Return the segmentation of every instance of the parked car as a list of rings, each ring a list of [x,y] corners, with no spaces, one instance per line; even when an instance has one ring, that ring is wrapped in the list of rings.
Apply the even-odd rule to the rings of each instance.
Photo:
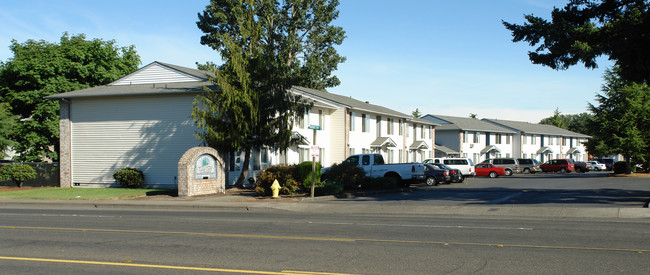
[[[597,161],[603,164],[605,164],[606,168],[607,171],[611,171],[613,170],[613,166],[615,162],[615,160],[610,158],[599,158],[601,159],[597,159]]]
[[[506,168],[501,167],[497,167],[491,164],[487,163],[480,163],[475,166],[475,170],[476,176],[487,176],[491,178],[495,178],[502,175],[506,175]]]
[[[495,158],[493,159],[487,159],[481,162],[482,163],[489,163],[497,167],[501,167],[505,168],[506,176],[512,176],[513,173],[520,173],[521,171],[519,167],[519,164],[517,159],[511,158]]]
[[[566,173],[568,172],[575,171],[574,161],[571,159],[554,159],[548,161],[541,165],[541,169],[545,172],[557,172]]]
[[[597,161],[593,160],[588,162],[592,164],[591,165],[592,170],[597,171],[603,171],[607,170],[607,169],[606,165]]]
[[[450,183],[450,174],[449,170],[443,167],[429,164],[424,164],[424,170],[426,178],[424,183],[429,186],[433,186],[437,185],[441,183]]]
[[[441,169],[444,169],[449,170],[449,174],[450,178],[448,182],[446,182],[447,184],[452,183],[460,183],[464,181],[464,178],[461,173],[459,169],[457,169],[453,168],[441,163],[428,163],[431,165],[437,166]]]
[[[472,160],[468,158],[436,158],[432,159],[427,159],[422,162],[425,163],[442,163],[452,168],[460,170],[463,177],[470,177],[475,175],[474,168],[474,164]]]
[[[590,171],[591,165],[590,163],[579,161],[574,161],[574,167],[576,172],[580,172],[584,173]]]
[[[521,173],[530,174],[528,173],[533,174],[537,172],[542,172],[538,160],[534,159],[533,159],[520,158],[516,160],[519,162],[520,170],[523,172]]]

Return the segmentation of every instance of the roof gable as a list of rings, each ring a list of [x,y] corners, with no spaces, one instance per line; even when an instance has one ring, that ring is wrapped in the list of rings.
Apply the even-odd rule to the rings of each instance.
[[[126,85],[151,84],[171,83],[188,82],[200,82],[207,81],[211,74],[208,72],[164,63],[156,61],[140,69],[107,85],[109,86]]]

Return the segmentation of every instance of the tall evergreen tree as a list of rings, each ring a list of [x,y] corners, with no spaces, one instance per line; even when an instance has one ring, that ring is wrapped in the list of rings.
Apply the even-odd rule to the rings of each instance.
[[[201,130],[199,137],[210,146],[226,152],[243,151],[245,155],[242,172],[236,184],[240,188],[248,176],[248,167],[251,149],[267,146],[284,151],[289,146],[293,118],[298,114],[302,115],[310,106],[299,97],[289,93],[290,88],[297,85],[320,90],[338,85],[340,81],[331,74],[345,58],[338,55],[333,46],[341,44],[345,36],[342,28],[329,25],[338,17],[338,0],[212,0],[203,13],[199,13],[197,25],[205,34],[201,38],[201,43],[218,51],[224,62],[221,66],[212,66],[216,76],[214,80],[217,89],[207,89],[195,100],[193,116]]]
[[[589,126],[593,130],[592,137],[587,144],[588,151],[594,154],[599,155],[622,154],[626,160],[627,172],[631,172],[631,160],[646,162],[650,156],[650,88],[647,84],[624,81],[618,74],[618,69],[608,70],[605,75],[602,93],[597,95],[598,105],[588,104],[594,115],[594,119]]]
[[[552,18],[550,22],[542,18],[531,15],[525,15],[526,23],[522,25],[503,22],[506,28],[512,32],[514,42],[526,41],[531,46],[537,46],[534,51],[529,52],[529,59],[535,64],[541,64],[559,70],[563,70],[580,62],[587,68],[597,68],[596,59],[602,55],[608,56],[620,69],[620,77],[628,81],[643,82],[650,85],[650,51],[646,50],[650,47],[650,3],[646,0],[572,0],[562,9],[554,8],[551,14]]]
[[[59,102],[44,99],[45,96],[107,84],[137,69],[140,59],[133,46],[125,47],[117,47],[114,41],[104,41],[99,39],[87,40],[83,34],[70,36],[66,32],[57,43],[29,40],[23,44],[13,40],[10,48],[15,55],[6,62],[0,62],[0,100],[11,105],[11,110],[20,120],[10,138],[17,143],[12,147],[18,154],[18,160],[27,161],[40,161],[44,158],[58,160],[59,130]]]

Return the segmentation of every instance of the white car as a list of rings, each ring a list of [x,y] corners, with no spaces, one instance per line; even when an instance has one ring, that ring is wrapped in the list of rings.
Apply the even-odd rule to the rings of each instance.
[[[607,169],[605,164],[601,163],[597,161],[590,161],[587,163],[590,163],[593,170],[598,171],[605,171]]]
[[[463,177],[472,177],[476,174],[474,170],[474,164],[472,160],[468,158],[435,158],[433,159],[425,159],[422,163],[442,163],[452,168],[460,170]]]

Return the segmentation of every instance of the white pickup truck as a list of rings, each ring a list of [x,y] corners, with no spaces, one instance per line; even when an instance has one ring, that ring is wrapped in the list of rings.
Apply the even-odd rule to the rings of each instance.
[[[382,154],[360,154],[358,155],[353,155],[348,157],[344,162],[353,163],[357,166],[363,168],[366,173],[366,176],[373,177],[392,177],[400,184],[418,183],[423,182],[426,178],[424,170],[424,165],[421,163],[409,163],[385,164]]]

